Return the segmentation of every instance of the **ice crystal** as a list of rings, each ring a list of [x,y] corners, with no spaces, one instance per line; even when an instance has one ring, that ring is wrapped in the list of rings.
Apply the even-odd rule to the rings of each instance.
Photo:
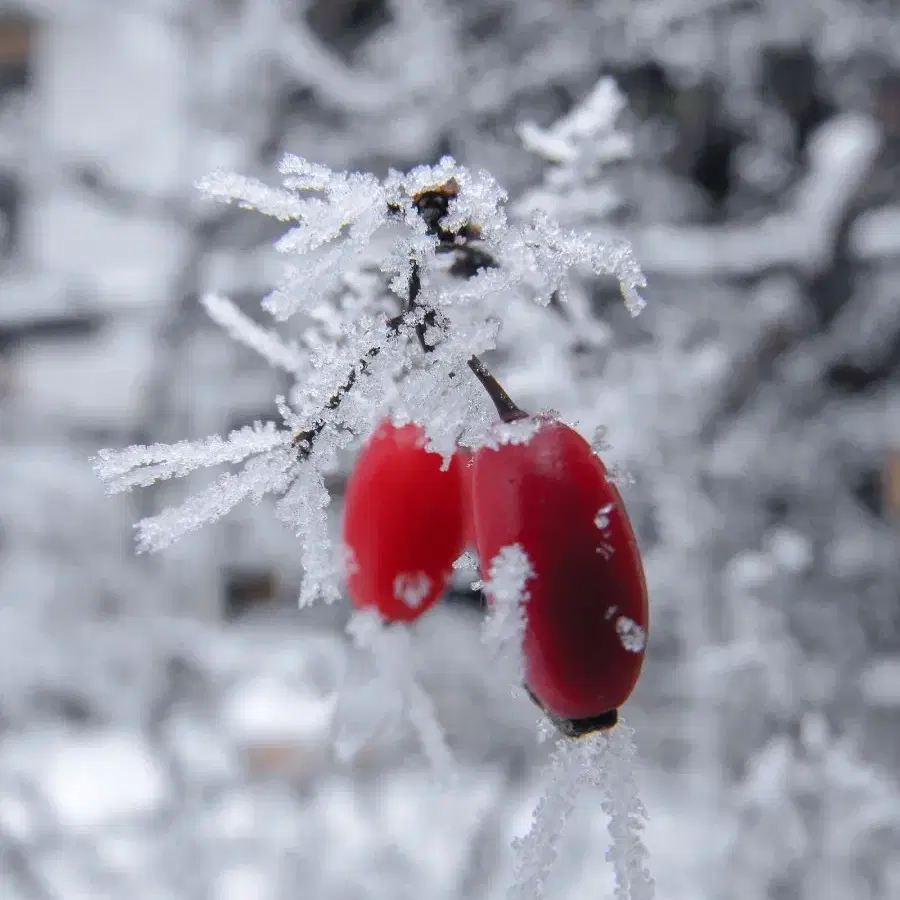
[[[347,630],[357,648],[371,653],[377,672],[378,685],[372,685],[376,693],[397,698],[401,709],[407,716],[416,733],[423,751],[439,782],[448,787],[453,785],[456,775],[456,765],[435,712],[431,699],[419,682],[413,667],[410,630],[402,626],[386,624],[375,611],[362,611],[354,614],[347,626]]]
[[[534,811],[530,831],[513,842],[515,880],[508,892],[508,900],[543,900],[546,896],[547,878],[557,857],[566,826],[586,789],[595,789],[603,795],[602,808],[609,817],[610,846],[607,855],[615,870],[615,900],[654,900],[655,886],[647,866],[647,852],[641,836],[646,820],[646,811],[639,797],[633,772],[636,753],[632,729],[620,718],[618,726],[608,732],[599,732],[579,739],[559,738],[545,770],[543,793]]]
[[[396,576],[393,587],[395,597],[414,609],[419,607],[428,596],[431,589],[431,579],[423,572],[415,573],[402,573]]]
[[[632,154],[632,142],[628,136],[616,129],[616,124],[625,106],[625,101],[613,78],[605,77],[600,79],[589,94],[567,114],[544,130],[528,120],[517,128],[524,147],[555,165],[547,175],[547,181],[556,188],[581,186],[592,181],[608,163],[627,158]]]
[[[616,621],[616,629],[621,643],[624,648],[630,652],[634,653],[638,653],[642,652],[646,644],[646,631],[632,619],[625,616],[620,616]]]
[[[610,516],[615,506],[611,503],[601,508],[598,512],[594,520],[596,527],[602,531],[606,531],[610,526]]]
[[[597,425],[594,430],[591,442],[592,449],[598,456],[611,449],[612,446],[608,440],[608,427],[604,425]]]
[[[523,655],[523,643],[527,621],[528,581],[534,577],[534,570],[524,548],[517,543],[501,549],[490,563],[489,576],[482,587],[491,605],[483,626],[482,639],[492,651],[502,676],[517,694],[525,679],[525,667]]]

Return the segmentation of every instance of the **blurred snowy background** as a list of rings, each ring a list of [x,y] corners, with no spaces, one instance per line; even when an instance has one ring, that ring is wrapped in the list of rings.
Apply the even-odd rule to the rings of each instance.
[[[451,152],[464,165],[488,170],[509,189],[512,206],[544,205],[567,224],[630,239],[650,282],[647,311],[630,320],[608,283],[577,283],[571,308],[533,310],[536,321],[510,320],[496,371],[522,407],[555,407],[585,430],[607,425],[608,458],[634,477],[624,492],[644,549],[654,608],[649,663],[627,714],[637,733],[652,866],[661,900],[896,900],[900,893],[900,5],[892,0],[109,0],[3,0],[0,4],[0,896],[5,900],[209,898],[213,900],[500,898],[510,873],[509,839],[526,828],[547,746],[536,743],[535,712],[491,682],[479,638],[480,600],[464,586],[415,628],[422,675],[464,771],[456,791],[440,794],[407,733],[385,732],[348,765],[335,761],[329,734],[339,685],[358,666],[343,631],[347,607],[296,611],[300,576],[293,539],[265,506],[243,509],[153,558],[133,555],[131,523],[185,495],[209,476],[109,499],[88,465],[98,447],[202,437],[273,416],[279,377],[210,324],[197,299],[211,289],[228,294],[252,316],[281,272],[270,219],[201,201],[193,183],[216,166],[272,180],[284,150],[339,168],[404,169]],[[616,147],[583,147],[569,170],[534,153],[542,130],[583,101],[604,74],[614,75],[629,105],[619,124],[634,144],[627,159]],[[550,898],[611,896],[603,812],[587,800],[564,843]]]

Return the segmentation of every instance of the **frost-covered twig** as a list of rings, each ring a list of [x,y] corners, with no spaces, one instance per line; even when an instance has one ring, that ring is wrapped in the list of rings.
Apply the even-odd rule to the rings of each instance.
[[[116,493],[136,487],[148,486],[159,480],[181,477],[203,466],[240,462],[252,456],[274,450],[288,442],[291,436],[279,430],[273,422],[255,424],[232,432],[224,439],[217,435],[198,441],[183,441],[172,444],[135,445],[120,451],[106,449],[99,451],[95,460],[95,471],[102,480],[106,482],[109,493]]]
[[[523,644],[527,619],[528,581],[534,577],[534,570],[523,547],[516,544],[502,548],[490,563],[489,576],[483,588],[490,604],[488,613],[483,624],[482,639],[492,651],[496,665],[515,693],[519,691],[525,680],[525,669],[523,653]]]
[[[217,294],[209,294],[200,300],[210,317],[237,342],[242,344],[255,351],[273,366],[292,374],[298,373],[304,367],[304,358],[296,344],[286,342],[275,332],[259,325],[243,313],[238,307],[225,297]]]
[[[407,627],[385,624],[375,611],[362,611],[354,614],[346,628],[356,647],[371,652],[383,691],[399,697],[419,740],[424,753],[439,781],[446,786],[451,786],[456,778],[456,765],[437,718],[432,701],[416,677],[412,661],[411,636]]]
[[[647,851],[641,835],[646,819],[646,811],[638,795],[633,772],[636,752],[631,728],[621,719],[614,729],[577,739],[559,738],[544,774],[544,791],[534,811],[531,827],[526,835],[513,841],[515,880],[508,893],[509,900],[542,900],[546,895],[546,881],[555,860],[565,827],[576,807],[580,794],[585,787],[596,788],[606,796],[601,805],[610,818],[609,828],[611,843],[607,856],[615,870],[616,900],[653,900],[656,887],[647,867]]]

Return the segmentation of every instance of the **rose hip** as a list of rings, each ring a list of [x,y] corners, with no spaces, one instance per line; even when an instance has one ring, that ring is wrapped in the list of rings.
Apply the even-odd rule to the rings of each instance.
[[[528,691],[565,732],[577,734],[616,724],[618,710],[634,689],[642,667],[648,623],[647,589],[638,546],[619,491],[608,479],[606,468],[587,442],[572,429],[554,419],[540,419],[538,431],[525,443],[506,443],[496,449],[484,448],[475,454],[472,491],[477,547],[484,571],[502,548],[519,543],[528,555],[535,575],[528,583],[527,620],[523,649]]]
[[[441,471],[442,456],[425,450],[425,435],[420,427],[412,425],[397,427],[387,420],[378,427],[359,454],[347,487],[344,509],[343,538],[349,555],[347,587],[354,604],[360,608],[375,608],[388,621],[413,621],[440,598],[452,573],[452,565],[465,547],[466,515],[461,461],[455,455],[447,471]]]

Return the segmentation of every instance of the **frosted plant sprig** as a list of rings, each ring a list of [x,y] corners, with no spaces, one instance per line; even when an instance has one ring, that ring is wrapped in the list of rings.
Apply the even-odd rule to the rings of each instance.
[[[633,773],[636,752],[632,729],[620,718],[616,728],[577,739],[565,737],[558,740],[544,773],[544,790],[535,808],[529,832],[513,841],[514,863],[514,882],[507,895],[510,900],[541,900],[546,897],[546,881],[557,856],[564,829],[575,810],[584,788],[596,788],[603,796],[602,807],[609,817],[610,846],[606,856],[615,871],[615,900],[654,900],[655,885],[647,865],[648,854],[641,835],[646,822],[646,811],[639,797]]]
[[[600,78],[590,93],[568,113],[544,130],[528,120],[517,128],[524,147],[556,166],[547,173],[548,183],[560,187],[571,187],[591,181],[606,164],[628,158],[633,151],[632,140],[615,126],[625,107],[625,100],[612,77]]]
[[[533,578],[535,573],[527,554],[521,544],[514,544],[501,549],[491,562],[487,579],[484,583],[483,589],[490,602],[489,610],[482,627],[482,640],[493,653],[495,664],[512,689],[514,694],[518,694],[525,680],[525,669],[523,645],[527,621],[528,581]]]
[[[322,474],[336,462],[338,452],[369,433],[388,410],[396,420],[416,422],[424,427],[430,449],[448,460],[458,444],[474,448],[491,441],[492,413],[478,387],[485,389],[504,422],[514,422],[524,416],[483,363],[480,355],[495,348],[502,320],[510,305],[526,298],[542,301],[563,288],[568,269],[581,264],[616,276],[632,312],[641,304],[637,290],[644,282],[627,245],[607,246],[561,229],[544,215],[521,225],[506,218],[506,194],[489,174],[469,172],[447,156],[434,166],[420,166],[407,173],[392,172],[381,183],[372,175],[338,172],[289,154],[281,163],[282,186],[275,188],[239,175],[216,173],[200,181],[200,188],[212,198],[258,210],[289,225],[276,248],[300,263],[287,265],[285,279],[263,301],[263,308],[281,322],[302,311],[309,322],[292,341],[254,322],[224,298],[214,295],[203,301],[210,315],[235,339],[260,353],[269,364],[289,372],[295,380],[287,398],[277,403],[283,424],[262,424],[222,439],[102,451],[95,460],[97,472],[113,492],[185,475],[205,465],[238,465],[199,494],[136,525],[138,549],[153,551],[222,516],[245,498],[258,503],[266,494],[280,495],[276,515],[296,530],[305,576],[301,604],[339,597],[340,565],[326,533],[329,496]]]
[[[371,653],[379,680],[385,694],[397,696],[415,732],[425,756],[439,783],[446,787],[452,787],[458,777],[454,758],[448,746],[430,697],[421,685],[413,669],[411,634],[406,628],[384,622],[375,611],[367,610],[354,613],[347,626],[347,633],[357,648]]]
[[[212,320],[228,333],[232,339],[259,353],[274,368],[278,368],[295,375],[304,369],[304,357],[296,343],[286,342],[275,332],[258,325],[226,297],[216,294],[211,294],[202,298],[201,302]]]

